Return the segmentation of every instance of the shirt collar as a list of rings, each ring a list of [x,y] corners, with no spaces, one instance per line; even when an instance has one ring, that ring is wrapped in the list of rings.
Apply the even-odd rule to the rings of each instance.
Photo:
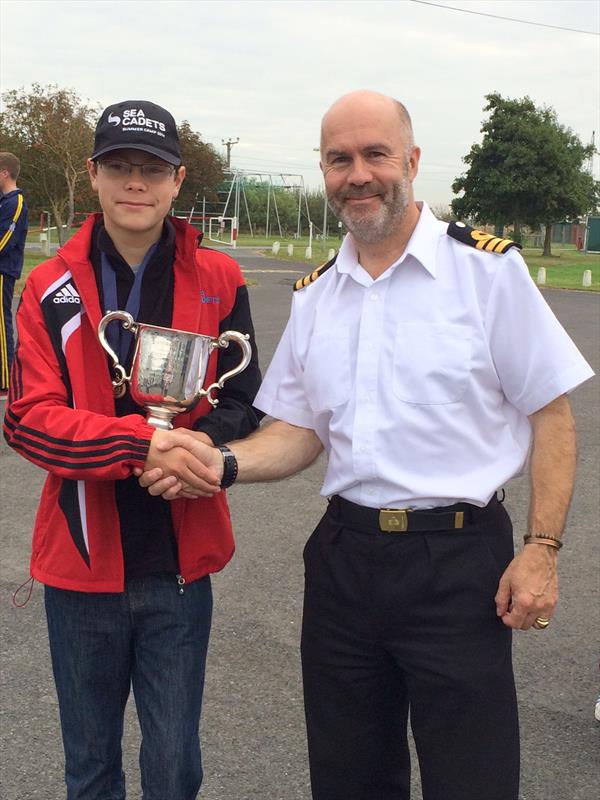
[[[388,276],[390,272],[410,256],[417,260],[434,279],[436,275],[436,256],[440,237],[443,232],[442,227],[424,201],[418,201],[417,205],[421,212],[416,226],[402,255],[394,262],[390,266],[383,275]],[[337,272],[350,274],[360,283],[364,283],[361,273],[368,278],[367,274],[358,262],[358,251],[352,234],[348,233],[345,237],[340,248],[336,262]]]

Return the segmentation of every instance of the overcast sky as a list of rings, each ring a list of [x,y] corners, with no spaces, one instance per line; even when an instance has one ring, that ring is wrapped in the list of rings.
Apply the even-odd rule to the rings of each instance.
[[[597,33],[600,29],[599,0],[436,0],[435,4],[402,0],[396,2],[336,0],[261,1],[139,0],[0,0],[1,45],[0,78],[2,91],[38,83],[74,88],[80,95],[104,106],[123,99],[150,99],[168,108],[178,121],[186,118],[205,140],[221,149],[221,139],[241,138],[232,150],[232,166],[245,169],[302,174],[309,187],[321,186],[318,162],[319,123],[324,110],[340,95],[357,88],[374,89],[397,97],[408,107],[413,119],[416,140],[422,149],[421,169],[416,185],[416,196],[433,204],[449,202],[453,178],[463,170],[462,158],[479,139],[485,94],[496,90],[508,97],[530,96],[537,104],[554,106],[561,123],[572,128],[587,144],[595,129],[597,146],[600,138],[600,36],[481,16],[487,14]],[[479,14],[450,10],[450,6]]]

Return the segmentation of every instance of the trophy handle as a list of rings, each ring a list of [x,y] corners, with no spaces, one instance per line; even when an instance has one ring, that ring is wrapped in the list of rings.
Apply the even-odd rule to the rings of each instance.
[[[112,381],[113,391],[116,397],[122,397],[125,392],[125,383],[129,381],[130,377],[126,373],[124,368],[119,362],[118,357],[106,339],[105,331],[108,324],[113,321],[120,320],[125,330],[130,330],[135,334],[137,331],[137,326],[133,317],[128,312],[120,311],[108,312],[101,320],[98,326],[98,334],[100,343],[111,358],[113,362],[113,367],[117,377]]]
[[[233,369],[223,374],[217,381],[201,391],[200,396],[206,396],[210,404],[215,408],[218,403],[218,398],[212,396],[211,392],[222,389],[225,382],[229,379],[242,372],[250,363],[252,352],[248,334],[242,334],[236,331],[226,331],[221,334],[212,344],[213,349],[218,347],[223,349],[228,347],[231,340],[240,346],[242,353],[242,357],[238,365]]]

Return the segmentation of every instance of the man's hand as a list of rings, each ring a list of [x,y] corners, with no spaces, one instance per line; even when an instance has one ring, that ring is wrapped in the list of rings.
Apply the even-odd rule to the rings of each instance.
[[[208,445],[212,442],[207,435],[186,430],[161,431],[157,430],[153,435],[144,470],[137,469],[133,471],[139,478],[140,485],[148,489],[149,493],[155,496],[161,495],[166,499],[170,500],[181,497],[190,498],[213,496],[219,491],[223,465],[221,453]]]
[[[497,614],[507,626],[516,629],[526,630],[532,627],[537,617],[551,618],[558,600],[558,584],[556,568],[557,550],[543,545],[529,544],[512,560],[500,580],[498,590],[495,598]]]
[[[256,431],[245,439],[228,443],[238,462],[238,482],[244,482],[278,480],[295,474],[310,464],[317,458],[323,447],[314,430],[293,425],[278,420]],[[206,444],[211,443],[206,434],[182,429],[168,432],[169,439],[159,445],[163,452],[172,447],[183,447],[205,465],[205,474],[216,475],[220,481],[223,474],[223,456],[219,450]],[[167,473],[147,468],[140,478],[140,484],[154,495],[161,495],[164,499],[171,500],[181,497],[192,498],[207,493],[207,486],[197,487],[172,470]]]

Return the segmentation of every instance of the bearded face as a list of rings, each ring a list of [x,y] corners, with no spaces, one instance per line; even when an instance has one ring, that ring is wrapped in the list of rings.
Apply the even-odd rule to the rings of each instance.
[[[408,161],[404,163],[403,175],[400,181],[385,184],[375,180],[360,186],[346,186],[328,193],[328,203],[333,212],[345,225],[358,241],[373,243],[386,238],[397,229],[405,215],[409,200]]]

